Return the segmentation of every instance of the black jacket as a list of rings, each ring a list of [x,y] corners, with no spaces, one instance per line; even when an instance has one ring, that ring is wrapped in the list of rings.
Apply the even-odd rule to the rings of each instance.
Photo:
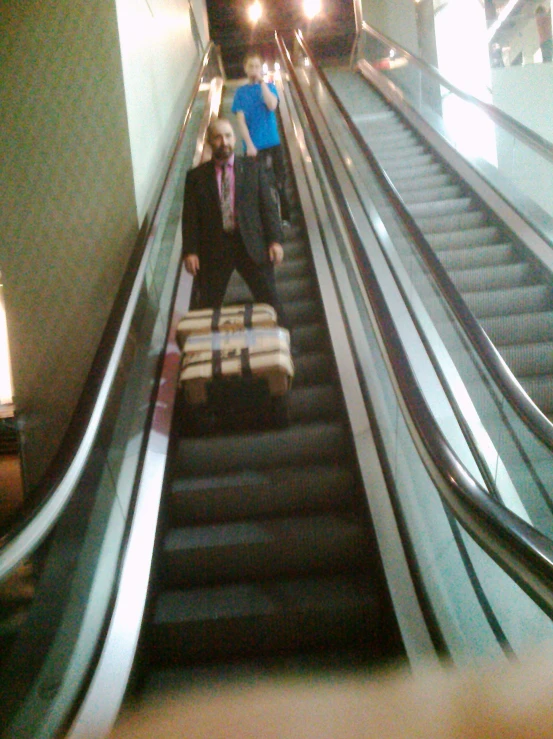
[[[264,172],[254,158],[235,156],[234,164],[235,186],[235,211],[237,222],[245,247],[250,255],[258,265],[269,261],[268,250],[269,245],[274,242],[282,243],[283,237],[278,208]],[[200,257],[200,265],[214,262],[223,243],[223,232],[222,217],[214,161],[209,161],[190,170],[186,179],[182,221],[183,255],[196,254]]]

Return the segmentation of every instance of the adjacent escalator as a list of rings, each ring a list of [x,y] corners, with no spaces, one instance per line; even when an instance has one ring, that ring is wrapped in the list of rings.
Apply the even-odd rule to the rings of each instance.
[[[553,296],[551,275],[538,260],[461,178],[381,95],[359,76],[347,70],[334,68],[327,71],[327,76],[358,128],[465,301],[523,387],[543,413],[553,419]]]

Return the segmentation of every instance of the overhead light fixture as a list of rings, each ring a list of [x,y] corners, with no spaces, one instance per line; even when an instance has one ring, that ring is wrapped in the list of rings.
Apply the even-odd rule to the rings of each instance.
[[[310,21],[316,16],[321,13],[322,7],[320,0],[304,0],[303,9],[304,7],[304,13]]]
[[[249,16],[251,22],[255,24],[259,21],[263,13],[262,7],[259,1],[260,0],[256,0],[253,4],[249,6],[248,12]]]

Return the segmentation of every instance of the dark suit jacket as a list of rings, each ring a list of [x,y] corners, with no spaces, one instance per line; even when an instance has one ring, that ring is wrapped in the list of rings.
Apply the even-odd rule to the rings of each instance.
[[[283,236],[278,209],[264,172],[254,158],[235,156],[234,164],[235,184],[235,213],[239,229],[246,249],[255,262],[260,265],[269,262],[268,247],[273,242],[282,243]],[[190,170],[186,179],[182,223],[183,245],[183,255],[198,254],[201,268],[215,266],[223,241],[223,230],[221,209],[214,161],[209,161]]]

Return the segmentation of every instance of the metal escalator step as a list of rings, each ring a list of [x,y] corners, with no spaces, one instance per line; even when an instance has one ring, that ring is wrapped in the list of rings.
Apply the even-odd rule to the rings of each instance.
[[[440,250],[439,257],[441,262],[446,269],[460,269],[465,268],[469,265],[472,267],[482,267],[512,263],[516,257],[516,251],[512,244],[507,243],[505,244],[495,244],[487,246],[473,247],[469,249],[458,249],[450,251]]]
[[[299,278],[289,279],[279,283],[278,288],[279,297],[283,302],[289,300],[300,298],[305,298],[316,294],[316,285],[314,281],[310,276],[303,278]],[[239,303],[251,300],[251,296],[249,291],[244,291],[244,287],[230,284],[225,297],[225,303]]]
[[[398,188],[407,181],[411,181],[412,177],[416,179],[435,176],[441,174],[442,168],[440,164],[431,162],[426,164],[419,164],[399,168],[394,166],[387,165],[383,168],[390,173],[390,177],[395,184],[397,183]]]
[[[499,350],[505,361],[517,377],[522,376],[542,375],[553,374],[553,342],[541,342],[537,343],[524,343],[516,345],[512,344],[499,347]]]
[[[151,631],[151,660],[169,663],[196,662],[201,660],[297,651],[303,649],[354,645],[369,647],[374,644],[376,649],[381,626],[381,607],[379,595],[365,578],[361,581],[350,577],[327,578],[233,585],[216,588],[204,588],[186,592],[172,591],[162,593],[157,603]]]
[[[321,323],[302,323],[304,324],[296,327],[292,330],[293,348],[296,353],[303,351],[307,352],[312,351],[325,351],[329,350],[329,341],[326,327]],[[287,310],[288,315],[288,306],[286,306]]]
[[[380,161],[385,162],[404,161],[413,159],[413,158],[427,155],[427,150],[421,145],[414,141],[405,140],[387,144],[381,144],[373,146],[372,150]]]
[[[294,358],[295,375],[293,381],[294,386],[307,385],[325,384],[334,378],[334,364],[332,356],[325,352],[312,352],[308,353],[303,353]]]
[[[342,405],[340,395],[333,385],[316,385],[314,386],[293,387],[288,398],[289,415],[292,423],[308,423],[316,421],[337,421],[342,412]]]
[[[383,167],[395,178],[396,171],[400,177],[404,172],[411,171],[426,171],[426,168],[435,166],[435,161],[431,155],[426,153],[417,153],[411,154],[406,152],[400,157],[391,156],[387,155],[383,156],[379,151],[377,155]]]
[[[502,344],[519,343],[525,341],[534,342],[553,341],[553,312],[549,311],[545,312],[512,314],[490,318],[482,319],[480,323],[490,338],[499,348]]]
[[[471,269],[453,270],[448,273],[459,290],[463,292],[508,289],[536,283],[536,276],[533,268],[530,264],[524,262],[515,264],[499,265]]]
[[[321,462],[341,464],[347,452],[348,440],[345,428],[341,424],[319,423],[293,425],[286,429],[270,430],[262,432],[180,439],[177,448],[175,458],[175,475],[203,475],[209,472],[215,475],[221,473],[242,470],[257,470],[274,467],[310,465]]]
[[[401,194],[408,196],[413,192],[418,193],[427,191],[432,189],[451,186],[453,183],[451,174],[442,172],[422,177],[421,176],[403,179],[394,183]]]
[[[275,274],[278,284],[286,280],[297,278],[302,278],[309,274],[311,266],[306,254],[292,258],[287,257],[275,270]]]
[[[296,467],[273,468],[256,470],[240,470],[228,474],[191,477],[173,479],[169,493],[169,512],[174,526],[183,523],[213,523],[227,519],[230,510],[235,520],[265,516],[290,515],[299,513],[320,512],[352,507],[354,492],[354,480],[350,468],[337,465],[319,465]]]
[[[160,574],[164,588],[205,586],[226,583],[291,577],[314,576],[320,574],[331,575],[358,570],[367,558],[367,540],[365,528],[353,515],[346,513],[315,516],[220,523],[207,526],[191,526],[171,529],[165,534]]]
[[[523,387],[539,408],[546,414],[553,414],[553,374],[536,376],[522,377],[517,378]]]
[[[427,238],[432,247],[436,249],[451,249],[457,247],[465,248],[472,246],[500,243],[500,232],[498,228],[493,226],[478,228],[469,228],[453,232],[445,233],[428,234]]]
[[[415,190],[404,192],[403,199],[407,205],[422,204],[429,202],[434,202],[442,200],[456,199],[463,195],[463,189],[458,185],[445,185],[441,187],[425,188],[418,188]]]
[[[300,327],[303,325],[318,321],[322,318],[323,312],[322,307],[319,300],[311,299],[298,299],[294,300],[289,300],[286,304],[285,309],[288,320],[293,327]]]
[[[462,213],[466,212],[470,209],[472,202],[471,197],[457,198],[441,198],[435,200],[421,203],[413,203],[409,205],[409,210],[414,217],[420,218],[427,217],[432,218],[436,216],[449,215],[456,213]]]
[[[284,257],[285,261],[290,259],[301,258],[305,256],[308,252],[305,240],[301,236],[296,238],[286,239],[283,245],[284,251]]]
[[[481,211],[468,211],[428,217],[417,217],[416,219],[420,229],[427,235],[463,231],[467,229],[474,229],[487,225],[487,215]]]
[[[496,290],[485,292],[466,292],[463,297],[469,308],[478,319],[513,314],[519,314],[534,311],[544,311],[551,308],[551,290],[547,285],[539,284],[504,290]]]

